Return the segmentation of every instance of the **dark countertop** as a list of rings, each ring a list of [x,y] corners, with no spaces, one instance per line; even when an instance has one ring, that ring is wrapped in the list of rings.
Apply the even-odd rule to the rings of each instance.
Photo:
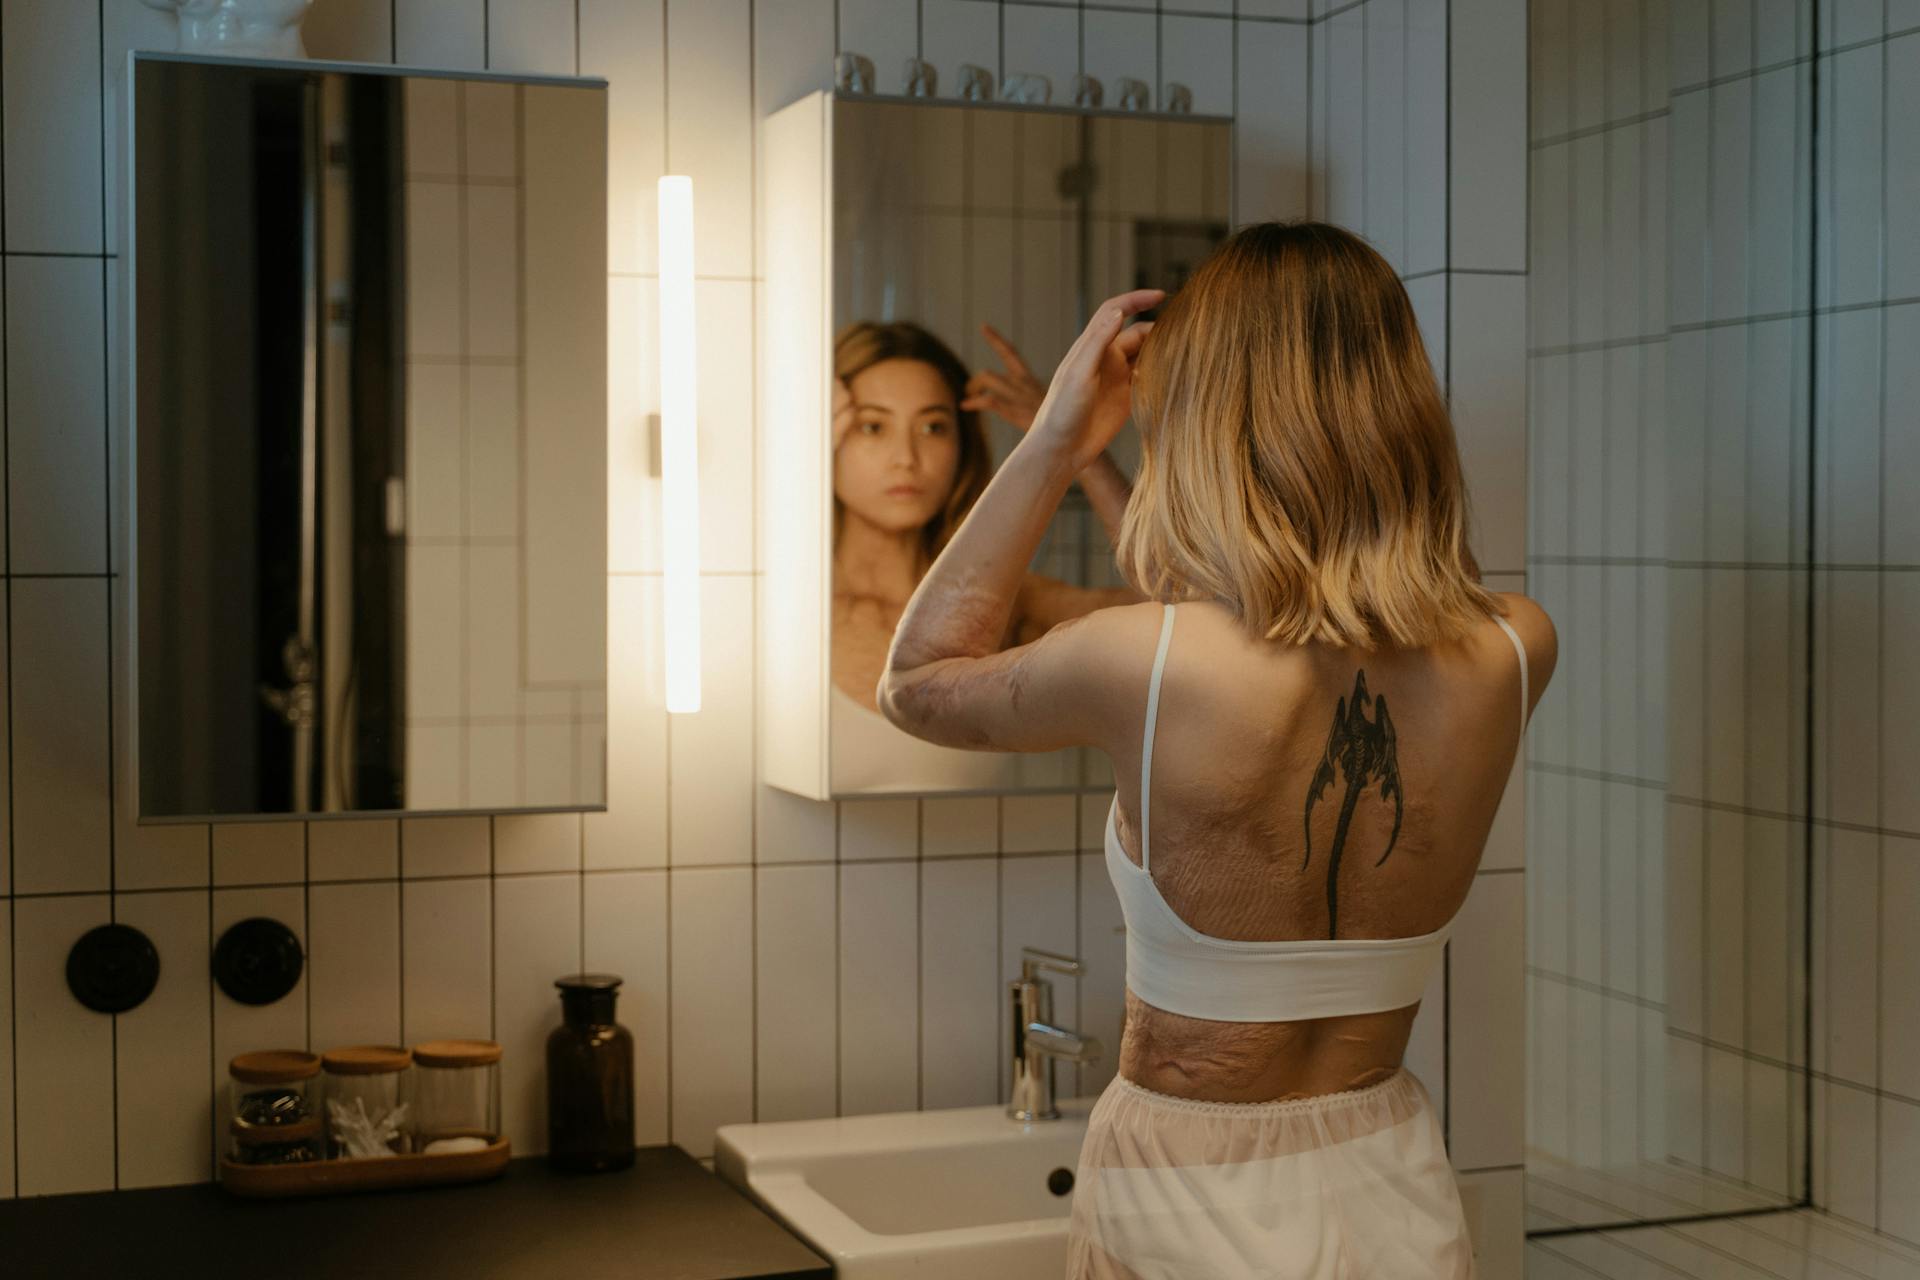
[[[644,1280],[796,1280],[832,1277],[833,1267],[787,1229],[676,1146],[640,1148],[633,1169],[596,1175],[557,1175],[538,1157],[516,1159],[501,1177],[486,1183],[269,1201],[234,1198],[213,1184],[0,1201],[0,1272],[7,1277],[276,1277],[540,1277],[632,1277]]]

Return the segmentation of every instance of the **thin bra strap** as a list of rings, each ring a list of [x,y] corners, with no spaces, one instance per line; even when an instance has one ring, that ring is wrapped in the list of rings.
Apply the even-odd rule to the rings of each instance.
[[[1529,704],[1529,678],[1527,654],[1521,639],[1504,617],[1494,614],[1494,619],[1511,640],[1519,660],[1520,676],[1520,693],[1521,731],[1524,736],[1528,718]]]
[[[1175,618],[1174,606],[1170,603],[1164,606],[1163,621],[1151,675],[1146,711],[1141,764],[1140,809],[1140,849],[1142,870],[1148,870],[1150,776],[1161,682]]]

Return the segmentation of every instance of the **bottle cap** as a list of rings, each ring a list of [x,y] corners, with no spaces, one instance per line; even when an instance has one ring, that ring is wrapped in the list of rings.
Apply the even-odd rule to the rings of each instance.
[[[601,973],[577,973],[556,979],[554,985],[563,992],[612,992],[622,985],[623,979],[617,975]]]

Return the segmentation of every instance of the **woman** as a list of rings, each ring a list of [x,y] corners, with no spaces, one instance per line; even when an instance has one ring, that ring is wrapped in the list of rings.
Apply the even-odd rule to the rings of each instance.
[[[1322,223],[1249,226],[1224,243],[1150,325],[1124,323],[1162,295],[1138,290],[1104,303],[1060,366],[1033,424],[918,588],[898,626],[878,703],[901,728],[940,743],[1029,751],[1086,743],[1109,752],[1119,781],[1105,846],[1127,925],[1127,1012],[1117,1076],[1093,1108],[1073,1198],[1070,1275],[1162,1277],[1469,1277],[1473,1260],[1458,1194],[1426,1088],[1400,1064],[1418,1003],[1474,874],[1531,706],[1554,668],[1555,631],[1537,604],[1484,590],[1467,548],[1466,501],[1454,437],[1404,290],[1389,266],[1358,237]],[[1145,458],[1120,536],[1120,566],[1150,600],[1087,614],[1012,650],[998,648],[1026,559],[1067,484],[1137,408]]]
[[[986,486],[992,463],[978,410],[990,407],[1023,428],[1039,403],[1038,386],[1010,343],[988,328],[988,338],[1007,365],[1005,372],[974,375],[936,337],[913,323],[853,324],[840,335],[835,348],[834,482],[835,508],[831,673],[834,788],[838,790],[990,788],[1011,784],[1016,761],[1004,755],[942,747],[904,735],[878,715],[875,690],[900,612],[923,575]],[[1000,643],[1006,646],[1035,638],[1056,623],[1105,606],[1140,599],[1133,591],[1084,589],[1028,572],[1022,576]],[[1080,478],[1109,533],[1117,531],[1129,488],[1117,467],[1104,454],[1091,460]]]

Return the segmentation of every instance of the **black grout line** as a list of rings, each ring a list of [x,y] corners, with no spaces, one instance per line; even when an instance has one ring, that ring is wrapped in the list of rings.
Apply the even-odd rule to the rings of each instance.
[[[1753,970],[1754,937],[1746,922],[1753,919],[1754,877],[1743,868],[1741,878],[1741,960],[1740,1037],[1743,1044],[1752,1042],[1754,992],[1745,978]],[[1760,146],[1751,118],[1755,110],[1750,102],[1747,146],[1746,205],[1750,212],[1744,240],[1741,282],[1743,299],[1750,299],[1753,291],[1755,238],[1751,233],[1752,211],[1756,206],[1755,182]],[[1740,1132],[1743,1178],[1752,1183],[1756,1145],[1753,1141],[1754,1109],[1743,1069]],[[1743,484],[1752,469],[1752,441],[1755,415],[1754,398],[1750,393],[1742,396],[1743,437],[1741,443],[1740,472]],[[1748,0],[1748,62],[1754,62],[1758,36],[1756,0]],[[1743,334],[1743,358],[1752,369],[1756,326],[1747,326]],[[1747,768],[1742,777],[1742,801],[1751,801],[1755,782]],[[1743,537],[1751,533],[1752,512],[1743,509]]]
[[[2,576],[17,580],[48,580],[63,581],[78,580],[82,581],[97,580],[109,581],[117,578],[119,574],[112,572],[94,572],[74,571],[72,572],[34,572],[6,574]]]
[[[102,511],[104,553],[109,577],[113,569],[113,484],[111,335],[114,321],[108,290],[108,273],[104,259],[100,265],[102,413],[102,476],[106,499]],[[106,634],[106,733],[108,896],[109,921],[117,923],[117,812],[115,719],[113,709],[115,655],[112,590],[104,591]],[[107,202],[109,171],[106,141],[108,126],[104,117],[107,89],[105,65],[105,0],[96,0],[97,49],[94,68],[102,114],[99,136],[101,240],[103,259],[106,252]],[[119,1014],[110,1017],[113,1139],[113,1186],[118,1189],[121,1183],[121,1153],[118,1036]],[[134,389],[125,389],[130,398]]]
[[[104,260],[108,261],[115,260],[120,256],[113,252],[14,250],[6,250],[2,256],[9,258]]]
[[[1603,980],[1609,973],[1611,865],[1616,855],[1611,826],[1612,806],[1602,802],[1599,815],[1601,866],[1601,891],[1598,895],[1599,973]],[[1599,416],[1602,452],[1598,469],[1600,508],[1597,524],[1601,546],[1607,545],[1606,525],[1613,508],[1606,457],[1611,417],[1611,379],[1607,374],[1608,356],[1600,356]],[[1610,266],[1613,254],[1612,155],[1615,133],[1609,132],[1601,136],[1600,240],[1602,261]],[[1613,760],[1612,717],[1603,710],[1612,705],[1612,663],[1602,660],[1599,673],[1601,715],[1599,729],[1600,760],[1609,763]],[[1599,44],[1602,51],[1600,99],[1603,111],[1613,96],[1613,59],[1605,54],[1610,45],[1612,5],[1601,8]],[[1600,1108],[1603,1150],[1611,1130],[1615,1094],[1603,1086]],[[1603,1029],[1599,1042],[1600,1075],[1603,1082],[1611,1079],[1612,1036]],[[1612,293],[1603,283],[1600,300],[1601,332],[1612,332]],[[1599,574],[1601,619],[1612,618],[1610,573]],[[1604,649],[1605,621],[1600,632]]]
[[[1613,131],[1639,126],[1657,120],[1670,117],[1670,108],[1663,107],[1622,117],[1612,118],[1598,124],[1585,126],[1557,134],[1530,139],[1528,146],[1529,152],[1565,145],[1591,136],[1608,134]]]
[[[1647,311],[1645,258],[1648,242],[1647,230],[1649,205],[1645,137],[1642,129],[1636,159],[1637,198],[1635,239],[1639,279],[1634,293],[1635,329],[1646,322]],[[1634,1126],[1634,1150],[1636,1157],[1646,1160],[1646,1100],[1655,1094],[1648,1086],[1652,1068],[1644,1017],[1634,1019],[1634,1048],[1637,1065],[1635,1087],[1643,1106]],[[1635,364],[1635,466],[1637,475],[1644,477],[1647,453],[1647,353],[1639,351]],[[1639,97],[1643,106],[1646,99],[1645,71],[1649,61],[1647,54],[1647,1],[1636,0],[1635,33],[1638,46]],[[1636,873],[1635,930],[1641,941],[1653,937],[1648,900],[1651,877]],[[1650,722],[1646,680],[1639,678],[1642,669],[1636,664],[1634,726],[1636,739],[1633,759],[1640,762],[1640,728]],[[1643,578],[1636,583],[1636,650],[1643,640],[1639,620],[1645,618],[1650,584]],[[1647,553],[1645,519],[1635,519],[1634,549],[1638,555]],[[1651,953],[1651,947],[1643,947],[1634,974],[1637,985],[1650,986],[1641,966]],[[1635,803],[1636,821],[1644,831],[1644,805]],[[1643,115],[1640,123],[1650,122],[1655,116]],[[1642,845],[1635,841],[1636,859]],[[1660,109],[1663,115],[1671,109],[1664,105]],[[1664,917],[1658,925],[1664,931]]]
[[[1884,1014],[1887,995],[1884,980],[1887,941],[1886,866],[1886,839],[1882,837],[1875,840],[1876,876],[1875,964],[1874,968],[1875,1084],[1877,1090],[1884,1081],[1886,1044]],[[1876,555],[1881,560],[1886,559],[1887,451],[1886,397],[1889,348],[1887,314],[1883,307],[1877,317],[1879,335],[1877,468]],[[1880,138],[1879,297],[1887,297],[1889,277],[1887,256],[1888,202],[1888,149],[1889,41],[1883,38],[1879,45],[1880,60],[1879,125]],[[1885,698],[1886,678],[1886,580],[1876,577],[1875,689]],[[1881,1226],[1885,1163],[1885,1124],[1876,1105],[1875,1142],[1876,1189],[1874,1226]],[[1876,762],[1886,762],[1886,715],[1876,717]],[[1885,817],[1882,803],[1886,779],[1881,772],[1872,802],[1876,822]],[[1887,0],[1881,0],[1880,31],[1887,29]]]
[[[1904,296],[1895,298],[1880,298],[1851,303],[1801,307],[1779,312],[1759,313],[1677,324],[1670,326],[1669,333],[1688,333],[1774,322],[1873,310],[1883,311],[1892,308],[1920,303],[1920,296]]]
[[[18,1053],[19,1039],[17,961],[17,906],[9,898],[7,940],[9,1094],[6,1121],[10,1137],[11,1195],[19,1195],[19,1144],[17,1139],[19,1087]],[[5,663],[6,682],[4,686],[7,752],[5,764],[5,784],[8,876],[6,886],[10,892],[17,886],[17,839],[13,793],[15,752],[12,685],[13,617],[12,581],[0,581],[0,598],[4,598],[5,616],[0,622],[6,642],[0,661]],[[8,386],[8,256],[3,252],[6,241],[5,123],[6,113],[4,94],[0,92],[0,389]],[[0,493],[10,489],[10,397],[0,393]],[[11,515],[0,520],[0,568],[11,569]]]
[[[1529,364],[1535,358],[1563,356],[1638,346],[1658,346],[1667,344],[1669,335],[1666,330],[1657,333],[1576,343],[1549,345],[1528,348]]]
[[[1830,61],[1842,54],[1893,41],[1920,32],[1920,26],[1911,26],[1850,42],[1817,49],[1817,53],[1805,54],[1717,77],[1710,74],[1708,80],[1671,88],[1670,97],[1676,97],[1717,88],[1803,64],[1810,64],[1817,58]],[[1820,0],[1810,0],[1815,9],[1819,8]],[[1818,34],[1814,37],[1817,46]]]
[[[1575,200],[1579,167],[1570,153],[1565,167],[1566,297],[1564,301],[1566,333],[1570,340],[1578,339],[1577,285],[1580,278],[1581,246]],[[1577,497],[1574,434],[1576,418],[1576,371],[1570,366],[1565,380],[1565,447],[1568,472],[1564,504],[1565,546],[1573,547],[1577,524],[1572,515]],[[1563,960],[1568,970],[1577,967],[1576,928],[1573,905],[1578,896],[1571,891],[1572,863],[1569,855],[1562,870],[1568,882],[1563,888],[1567,898],[1564,910]],[[1562,847],[1570,855],[1575,845],[1577,807],[1571,787],[1562,793],[1564,833]],[[1581,627],[1569,627],[1568,670],[1579,670],[1578,659],[1589,637]],[[1580,701],[1569,692],[1566,699],[1565,722],[1569,745],[1578,741]],[[1569,38],[1566,82],[1569,87],[1566,106],[1569,120],[1577,107],[1576,61]],[[1569,1087],[1564,1132],[1570,1149],[1577,1134],[1574,1092]],[[1575,1016],[1570,1006],[1566,1012],[1564,1061],[1574,1061]],[[1569,605],[1579,597],[1568,574]]]

